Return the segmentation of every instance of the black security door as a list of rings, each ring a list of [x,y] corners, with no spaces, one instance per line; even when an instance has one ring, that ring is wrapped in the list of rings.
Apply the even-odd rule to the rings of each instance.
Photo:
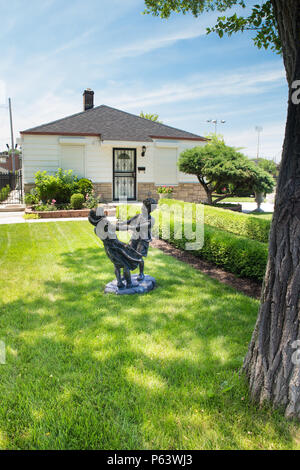
[[[127,200],[136,200],[136,149],[113,148],[113,199],[118,200],[123,198],[127,198]]]

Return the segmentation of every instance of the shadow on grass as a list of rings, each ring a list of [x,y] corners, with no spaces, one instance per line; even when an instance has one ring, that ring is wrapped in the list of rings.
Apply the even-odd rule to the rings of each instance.
[[[173,258],[151,250],[146,266],[158,281],[158,288],[145,296],[123,296],[103,295],[103,288],[113,277],[113,267],[100,248],[90,248],[62,254],[59,263],[71,276],[56,281],[50,280],[43,282],[40,292],[6,303],[0,319],[1,326],[5,327],[8,349],[7,364],[3,370],[0,386],[2,398],[0,436],[0,445],[5,448],[38,449],[138,449],[145,448],[168,449],[268,448],[273,446],[291,447],[292,439],[289,426],[280,414],[269,409],[259,410],[249,402],[246,387],[238,373],[255,321],[257,303],[210,279]]]

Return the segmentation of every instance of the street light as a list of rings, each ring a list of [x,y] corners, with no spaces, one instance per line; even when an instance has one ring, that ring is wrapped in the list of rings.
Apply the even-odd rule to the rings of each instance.
[[[211,119],[206,121],[208,122],[206,123],[211,123],[215,125],[215,134],[217,134],[217,127],[219,121],[221,123],[219,124],[223,124],[227,122],[224,120],[217,121],[219,120],[215,119]]]
[[[264,199],[264,194],[261,192],[255,192],[255,200],[257,204],[257,208],[252,212],[264,212],[262,208],[261,210],[261,204],[263,203]],[[263,130],[263,127],[261,126],[255,126],[255,129],[258,134],[257,151],[257,161],[256,159],[257,165],[259,162],[260,138],[260,134]]]

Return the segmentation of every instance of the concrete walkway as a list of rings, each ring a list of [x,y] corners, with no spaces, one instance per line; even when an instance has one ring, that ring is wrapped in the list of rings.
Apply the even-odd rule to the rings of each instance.
[[[56,222],[69,221],[75,221],[88,220],[88,217],[68,218],[31,219],[24,219],[23,216],[24,212],[0,212],[0,224],[30,223]],[[250,213],[256,209],[257,205],[258,204],[249,202],[242,203],[242,211],[246,213]],[[261,206],[264,212],[274,212],[274,204],[270,202],[264,202]],[[108,218],[113,220],[116,218]],[[135,205],[141,205],[140,203]]]
[[[243,205],[242,206],[242,212],[249,213],[250,213],[256,209],[257,208],[257,204],[256,203],[248,202],[244,202],[239,204]],[[261,209],[265,212],[274,212],[274,204],[266,202],[261,204]]]
[[[23,216],[24,212],[0,212],[0,225],[3,224],[29,223],[38,223],[49,222],[70,221],[77,221],[88,220],[88,218],[86,217],[69,218],[65,218],[33,219],[24,219]]]

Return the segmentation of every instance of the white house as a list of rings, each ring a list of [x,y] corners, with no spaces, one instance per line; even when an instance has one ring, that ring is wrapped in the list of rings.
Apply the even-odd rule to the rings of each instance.
[[[103,105],[94,108],[94,92],[88,89],[83,92],[84,111],[37,127],[20,132],[23,156],[23,178],[25,192],[34,186],[34,174],[39,170],[53,173],[59,168],[67,170],[71,169],[80,177],[87,177],[93,182],[95,191],[107,201],[117,201],[121,197],[127,196],[128,200],[141,200],[149,194],[155,195],[158,185],[174,185],[174,197],[188,201],[205,200],[205,194],[196,177],[182,173],[178,170],[177,163],[178,156],[184,149],[207,144],[204,137],[155,122]]]

